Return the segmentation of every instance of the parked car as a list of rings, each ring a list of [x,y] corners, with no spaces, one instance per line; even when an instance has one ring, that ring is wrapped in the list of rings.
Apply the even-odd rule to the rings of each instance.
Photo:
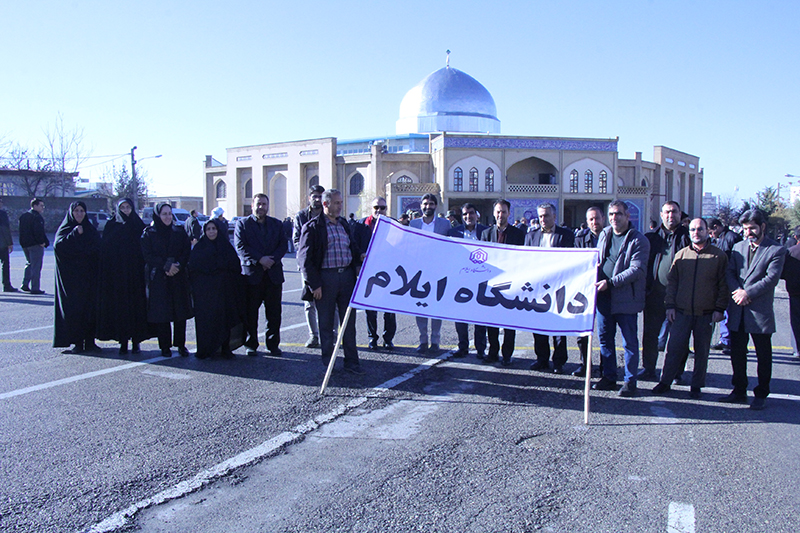
[[[153,207],[145,207],[142,212],[141,217],[142,221],[147,225],[151,224],[153,219],[154,209]]]
[[[177,226],[183,226],[186,222],[190,216],[190,212],[184,209],[178,208],[173,208],[172,211],[174,224]]]
[[[102,232],[104,229],[109,218],[109,214],[104,212],[100,212],[88,211],[87,215],[90,221],[98,231]]]

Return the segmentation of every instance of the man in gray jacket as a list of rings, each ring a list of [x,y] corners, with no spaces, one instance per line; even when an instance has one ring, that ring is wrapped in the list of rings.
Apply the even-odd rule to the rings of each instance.
[[[756,352],[758,384],[753,391],[755,397],[749,408],[756,410],[764,409],[768,394],[772,368],[772,353],[771,336],[776,330],[775,318],[773,306],[775,289],[781,276],[787,252],[783,246],[766,236],[766,216],[759,209],[751,209],[742,214],[739,221],[742,226],[745,239],[734,245],[726,274],[728,287],[731,292],[732,300],[728,307],[728,324],[730,333],[733,392],[718,400],[727,403],[747,403],[747,350],[748,336],[752,337]]]
[[[645,301],[646,271],[650,249],[650,244],[643,234],[630,225],[627,204],[616,199],[609,204],[608,215],[610,226],[601,233],[597,243],[600,254],[597,288],[596,314],[603,370],[603,377],[592,387],[596,390],[616,390],[617,372],[617,359],[615,345],[616,329],[618,325],[622,335],[625,362],[624,383],[619,392],[619,396],[630,397],[637,395],[637,372],[639,361],[639,349],[637,315],[644,309]]]

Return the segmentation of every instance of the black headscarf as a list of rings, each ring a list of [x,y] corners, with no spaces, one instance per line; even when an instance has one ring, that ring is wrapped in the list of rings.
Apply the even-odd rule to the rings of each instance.
[[[88,210],[85,203],[81,201],[75,201],[70,204],[64,219],[58,229],[56,235],[56,243],[65,238],[80,224],[82,227],[86,240],[94,240],[97,233],[96,229],[89,219]],[[74,217],[73,213],[74,209],[79,206],[82,207],[86,213],[83,221],[79,224]]]
[[[135,226],[144,225],[134,207],[134,202],[129,198],[121,198],[117,203],[116,208],[116,212],[115,219],[117,223],[124,224],[128,222],[134,222]],[[131,211],[130,215],[125,215],[121,212],[120,207],[123,203],[128,203],[131,207]]]
[[[228,269],[233,261],[235,271],[238,267],[238,255],[229,240],[226,233],[223,233],[222,223],[214,219],[209,219],[203,229],[203,235],[195,246],[192,251],[189,268],[206,272],[210,272],[219,269]],[[212,240],[207,237],[206,230],[208,224],[212,224],[217,228],[218,232],[216,239]]]

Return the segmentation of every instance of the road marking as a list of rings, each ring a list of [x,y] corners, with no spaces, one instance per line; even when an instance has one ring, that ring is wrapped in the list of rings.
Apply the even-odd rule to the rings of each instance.
[[[668,518],[667,533],[695,533],[695,512],[692,504],[677,502],[670,502],[668,510]]]
[[[301,441],[304,437],[324,424],[331,422],[363,404],[373,395],[356,398],[326,414],[321,415],[276,436],[251,449],[241,453],[206,470],[200,472],[190,479],[179,483],[151,497],[137,502],[107,518],[89,529],[88,533],[103,533],[115,531],[126,526],[129,520],[143,509],[180,498],[199,489],[234,470],[253,463],[276,453],[285,447]],[[372,388],[373,393],[380,393],[392,388],[446,360],[451,356],[446,353],[436,358],[427,360],[408,372]]]
[[[147,369],[142,371],[141,373],[144,374],[176,380],[184,380],[191,379],[191,376],[184,374],[173,372],[169,372],[159,371]]]
[[[44,326],[40,327],[24,329],[20,330],[5,332],[0,332],[0,335],[11,335],[20,333],[24,333],[34,331],[46,329],[49,329],[53,327],[52,325],[47,325],[49,326]]]

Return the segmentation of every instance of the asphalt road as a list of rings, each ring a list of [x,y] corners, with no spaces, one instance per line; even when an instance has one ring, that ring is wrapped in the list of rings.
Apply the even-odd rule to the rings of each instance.
[[[303,347],[307,336],[293,259],[285,260],[282,358],[238,356],[233,360],[160,357],[154,339],[139,356],[121,357],[109,342],[97,356],[66,355],[51,347],[53,307],[53,257],[48,251],[42,280],[48,295],[0,294],[0,438],[2,442],[2,476],[0,486],[0,530],[42,532],[85,531],[443,531],[544,531],[795,532],[800,530],[798,515],[800,363],[792,354],[786,295],[780,285],[772,396],[765,411],[754,412],[741,405],[720,405],[713,400],[730,389],[729,358],[713,351],[705,398],[689,401],[686,386],[663,398],[644,392],[636,399],[621,399],[612,393],[592,392],[590,425],[583,425],[583,381],[577,378],[530,372],[532,337],[519,332],[513,368],[480,365],[476,359],[433,359],[415,354],[416,328],[412,317],[399,317],[398,348],[394,353],[361,351],[364,377],[335,371],[325,397],[317,392],[324,373],[318,351]],[[18,286],[24,261],[18,248],[12,256],[12,278]],[[454,347],[456,338],[452,323],[443,324],[443,344]],[[358,316],[358,340],[364,349],[367,341],[363,315]],[[570,370],[578,359],[574,342],[570,340]]]

